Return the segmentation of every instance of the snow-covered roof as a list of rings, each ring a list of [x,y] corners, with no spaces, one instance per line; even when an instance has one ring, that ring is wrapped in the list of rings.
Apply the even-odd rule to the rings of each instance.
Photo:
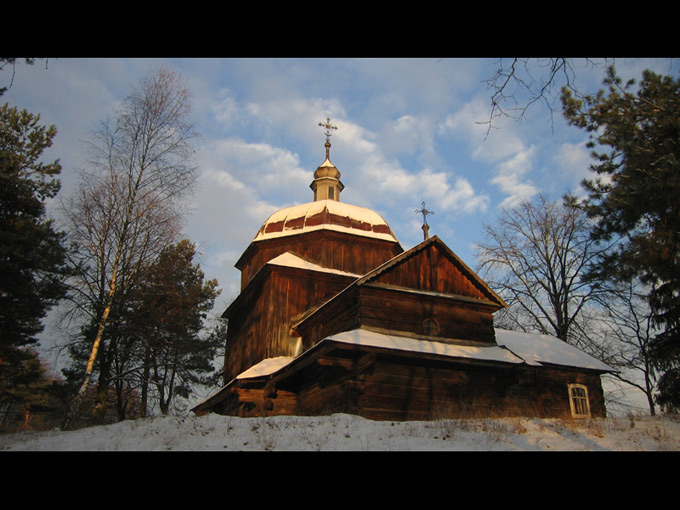
[[[295,268],[341,275],[358,278],[363,275],[360,275],[342,271],[321,266],[305,260],[290,252],[286,252],[268,261],[267,264],[272,265]]]
[[[350,344],[429,354],[451,357],[513,363],[521,363],[524,361],[507,350],[497,346],[481,347],[453,344],[385,334],[363,329],[356,329],[327,337],[332,341]]]
[[[515,364],[527,364],[537,366],[548,364],[589,369],[601,371],[615,371],[611,367],[553,336],[517,332],[500,329],[495,329],[498,346],[479,347],[466,345],[459,345],[386,334],[360,328],[333,335],[324,340],[369,347],[373,347],[472,360],[499,362]],[[238,380],[270,375],[286,367],[297,358],[291,357],[278,357],[264,360],[237,376]]]
[[[527,364],[534,365],[550,364],[606,371],[615,371],[614,369],[554,336],[531,333],[524,333],[496,328],[495,332],[498,345],[505,347],[524,360]]]
[[[286,366],[296,358],[290,357],[281,356],[281,357],[270,358],[263,360],[237,376],[236,379],[244,379],[260,377],[272,374],[277,371]]]
[[[319,200],[282,209],[271,215],[264,223],[253,240],[254,242],[320,230],[330,230],[395,242],[399,242],[385,220],[373,210],[333,200]]]

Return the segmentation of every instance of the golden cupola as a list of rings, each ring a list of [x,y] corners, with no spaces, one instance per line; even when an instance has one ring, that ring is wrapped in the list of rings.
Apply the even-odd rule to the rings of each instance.
[[[310,186],[314,193],[314,201],[327,200],[331,200],[340,201],[340,194],[344,187],[340,179],[341,175],[339,171],[331,161],[329,154],[331,145],[330,138],[332,131],[338,128],[330,124],[330,119],[327,118],[325,123],[319,123],[319,126],[324,127],[326,136],[325,149],[326,147],[326,156],[325,160],[316,170],[313,175],[314,179]]]

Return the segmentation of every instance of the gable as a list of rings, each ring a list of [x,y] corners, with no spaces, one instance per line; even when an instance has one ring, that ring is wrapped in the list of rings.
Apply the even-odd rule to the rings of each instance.
[[[305,347],[309,347],[329,335],[362,326],[371,329],[432,338],[442,341],[494,344],[493,313],[507,305],[438,238],[434,237],[397,256],[350,284],[346,288],[299,320],[293,327],[302,338]]]
[[[434,236],[411,249],[399,255],[358,280],[357,285],[373,285],[393,287],[443,295],[456,296],[489,302],[496,305],[500,308],[507,306],[501,298],[473,271],[452,251],[438,238],[438,237]]]

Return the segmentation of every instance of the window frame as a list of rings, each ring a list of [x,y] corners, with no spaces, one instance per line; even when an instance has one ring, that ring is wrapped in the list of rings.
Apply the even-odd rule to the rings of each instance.
[[[568,387],[568,394],[571,412],[571,416],[574,418],[590,418],[591,416],[590,404],[589,400],[588,389],[586,385],[578,383],[571,383],[567,385]],[[584,392],[581,396],[574,393],[580,391]]]

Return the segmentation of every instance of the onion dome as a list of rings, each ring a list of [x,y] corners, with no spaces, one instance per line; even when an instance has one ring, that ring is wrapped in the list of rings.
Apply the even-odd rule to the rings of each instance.
[[[320,230],[329,230],[389,241],[398,242],[396,237],[385,220],[373,210],[333,200],[327,199],[294,206],[282,209],[271,215],[264,223],[253,240],[258,241],[305,233]]]

